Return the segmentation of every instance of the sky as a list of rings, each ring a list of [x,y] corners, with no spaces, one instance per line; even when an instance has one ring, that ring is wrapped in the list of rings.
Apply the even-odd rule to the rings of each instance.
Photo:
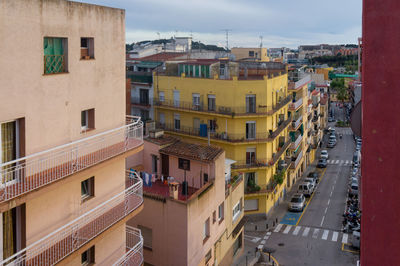
[[[262,39],[262,47],[285,47],[296,48],[300,45],[309,44],[336,44],[357,43],[357,38],[361,36],[362,0],[225,0],[91,0],[82,0],[82,2],[108,6],[125,9],[126,21],[126,43],[164,38],[192,36],[193,40],[225,47],[226,43],[226,33],[225,29],[229,29],[229,47],[259,47]]]

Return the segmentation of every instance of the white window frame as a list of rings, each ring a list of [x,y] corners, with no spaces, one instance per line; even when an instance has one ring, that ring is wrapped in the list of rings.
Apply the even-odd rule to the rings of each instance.
[[[256,113],[256,94],[249,94],[247,95],[246,96],[246,113]],[[250,103],[250,99],[254,99],[254,107],[253,105],[254,111],[249,109],[252,109],[249,107],[251,107]]]
[[[0,164],[2,164],[2,155],[3,153],[2,148],[2,144],[1,139],[2,141],[1,129],[1,125],[7,123],[14,122],[15,124],[15,130],[16,134],[15,135],[16,141],[15,145],[16,151],[16,158],[20,158],[20,145],[19,141],[20,141],[19,121],[17,120],[11,120],[9,121],[5,121],[0,123]],[[2,188],[8,185],[16,184],[17,182],[18,176],[15,176],[14,179],[6,182],[4,182],[3,178],[0,170],[0,188]],[[1,215],[0,217],[1,219]]]
[[[246,139],[251,140],[256,139],[256,121],[246,121],[246,134]],[[250,127],[247,126],[248,124],[250,125],[254,125],[254,129],[253,136],[250,136],[250,133],[249,133],[248,135],[247,128],[251,129],[250,128]],[[250,130],[249,130],[249,132],[252,132]]]
[[[159,94],[159,100],[160,102],[164,102],[165,100],[165,93],[162,91],[160,91]]]
[[[216,111],[216,95],[212,94],[208,94],[207,97],[207,110],[210,111]],[[214,99],[214,104],[213,109],[210,109],[210,107],[209,103],[210,103],[209,99]]]
[[[161,112],[159,114],[159,122],[161,125],[165,125],[165,114]]]
[[[206,238],[210,237],[210,218],[207,218],[205,222],[204,221],[203,230],[203,240],[208,239]]]
[[[84,110],[82,111],[81,112],[81,131],[84,131],[88,129],[89,127],[89,110]],[[84,113],[85,117],[85,125],[82,125],[82,113]]]
[[[233,207],[232,212],[232,223],[234,223],[240,215],[242,212],[242,205],[241,207],[242,197],[237,204]]]
[[[218,221],[220,221],[224,219],[224,202],[222,202],[218,207]]]
[[[192,96],[192,102],[193,106],[199,106],[200,104],[200,94],[198,93],[193,93]]]

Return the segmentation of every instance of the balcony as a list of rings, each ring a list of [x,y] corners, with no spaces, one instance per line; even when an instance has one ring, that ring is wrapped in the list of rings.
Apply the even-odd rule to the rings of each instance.
[[[291,144],[292,143],[288,140],[287,140],[282,147],[278,148],[278,152],[277,153],[273,155],[272,159],[269,161],[269,165],[271,165],[271,166],[275,164],[280,158],[282,154],[286,151]]]
[[[303,120],[303,119],[302,115],[298,115],[298,116],[293,117],[292,126],[292,130],[297,130],[301,124]]]
[[[189,102],[179,101],[179,104],[172,100],[167,100],[161,101],[155,97],[153,101],[154,105],[163,108],[169,108],[190,111],[209,113],[223,115],[232,116],[230,117],[239,116],[264,115],[272,115],[292,100],[292,95],[288,95],[278,103],[273,106],[260,105],[251,107],[247,106],[220,106],[218,105],[210,109],[205,103],[201,102],[197,104],[193,104],[193,102]]]
[[[136,266],[143,265],[143,238],[139,229],[130,226],[126,226],[126,248],[127,252],[116,262],[112,265],[114,266],[118,266],[131,265]]]
[[[233,164],[232,165],[232,169],[240,169],[253,168],[268,167],[268,160],[266,159],[255,159],[253,160],[248,161],[244,160],[235,160],[237,161]]]
[[[210,132],[210,138],[216,140],[224,141],[232,143],[245,142],[267,142],[272,141],[288,126],[291,121],[290,118],[280,123],[276,130],[270,133],[265,132],[257,133],[253,136],[248,136],[244,133],[240,134],[240,133],[236,134],[232,133],[220,132]],[[165,131],[174,132],[181,134],[207,138],[207,132],[202,132],[198,129],[192,127],[184,126],[180,125],[180,129],[175,129],[174,124],[172,123],[166,123],[162,124],[158,123],[157,126],[158,127],[165,130]]]
[[[151,103],[149,99],[137,97],[131,97],[131,105],[140,107],[147,108],[145,109],[151,108]]]
[[[303,98],[301,98],[296,101],[289,104],[289,110],[294,111],[298,109],[302,106],[303,100]]]
[[[290,166],[291,169],[296,169],[300,162],[303,155],[303,151],[299,151],[301,152],[297,155],[297,158],[293,161],[292,162]]]
[[[0,164],[0,203],[7,201],[61,179],[123,153],[138,147],[143,144],[143,124],[139,117],[129,117],[126,125],[60,146],[11,161],[6,163]]]
[[[243,173],[242,173],[238,175],[234,178],[229,179],[231,180],[226,181],[225,186],[225,194],[226,198],[229,194],[233,193],[238,186],[243,180]]]
[[[295,135],[297,136],[295,140],[293,141],[292,142],[290,148],[290,149],[294,150],[297,149],[297,148],[300,144],[302,140],[302,137],[304,137],[300,134]]]
[[[141,206],[143,202],[143,190],[142,181],[134,172],[127,172],[128,178],[127,184],[128,188],[98,206],[53,232],[32,244],[10,257],[0,263],[0,265],[53,265],[59,262],[72,253],[77,250],[103,232]]]

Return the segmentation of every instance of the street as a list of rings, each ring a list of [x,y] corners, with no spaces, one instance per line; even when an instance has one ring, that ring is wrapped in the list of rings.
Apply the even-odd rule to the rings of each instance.
[[[270,249],[274,258],[282,265],[355,265],[359,258],[358,251],[351,248],[351,236],[342,232],[342,217],[345,207],[348,185],[348,179],[352,164],[351,162],[355,146],[350,128],[336,128],[337,135],[343,134],[342,140],[338,137],[337,146],[331,149],[326,148],[327,139],[324,142],[323,149],[328,150],[329,155],[327,168],[317,169],[311,169],[311,171],[319,171],[320,175],[320,181],[315,192],[308,200],[304,211],[299,213],[286,212],[283,218],[275,228],[270,232],[246,232],[247,237],[245,243],[252,245],[262,244],[264,249]],[[335,112],[336,116],[344,110],[338,108]],[[250,237],[257,237],[264,240],[259,242]],[[290,197],[283,204],[287,208]],[[320,158],[318,153],[316,161]],[[329,124],[334,127],[334,122]]]

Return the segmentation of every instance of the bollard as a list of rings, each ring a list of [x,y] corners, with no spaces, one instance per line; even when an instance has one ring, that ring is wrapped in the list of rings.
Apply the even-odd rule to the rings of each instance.
[[[272,266],[276,265],[275,264],[274,260],[272,263]]]
[[[275,225],[275,221],[273,221],[273,228]]]
[[[276,223],[278,223],[278,218],[276,218]]]
[[[255,231],[257,231],[257,225],[255,225]]]
[[[266,230],[268,230],[268,223],[266,223]]]
[[[269,257],[269,263],[271,260],[271,253],[270,252],[268,253]]]

